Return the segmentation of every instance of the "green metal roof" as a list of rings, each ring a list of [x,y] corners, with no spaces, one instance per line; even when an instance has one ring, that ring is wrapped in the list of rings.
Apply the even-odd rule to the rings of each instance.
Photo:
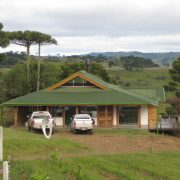
[[[91,79],[96,82],[102,85],[103,86],[107,87],[108,89],[109,84],[100,78],[83,70],[78,72],[80,73]]]
[[[164,97],[164,90],[159,91],[155,90],[135,89],[123,89],[116,86],[108,83],[95,76],[84,71],[80,71],[80,73],[93,80],[106,87],[109,90],[104,90],[97,87],[64,87],[62,86],[48,92],[48,88],[13,99],[2,104],[4,106],[22,106],[45,105],[111,105],[115,104],[120,105],[130,105],[151,104],[157,106],[159,101],[164,100],[162,97]]]
[[[151,98],[156,99],[159,101],[166,101],[165,92],[164,88],[157,88],[155,89],[126,89],[129,91],[133,93],[137,94]]]

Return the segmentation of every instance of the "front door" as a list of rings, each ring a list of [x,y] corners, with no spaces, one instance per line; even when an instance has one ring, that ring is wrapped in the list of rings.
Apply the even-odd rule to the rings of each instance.
[[[112,127],[113,125],[113,106],[99,106],[98,109],[98,126],[101,127]]]
[[[68,127],[70,125],[72,120],[74,114],[75,116],[76,112],[76,107],[74,106],[68,106],[70,107],[65,107],[65,123]]]

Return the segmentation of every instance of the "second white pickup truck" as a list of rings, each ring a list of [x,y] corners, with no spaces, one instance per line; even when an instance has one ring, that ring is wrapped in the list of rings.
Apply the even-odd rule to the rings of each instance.
[[[71,130],[72,132],[83,131],[88,131],[92,133],[93,132],[93,128],[94,122],[89,114],[76,114],[73,119],[71,123]]]

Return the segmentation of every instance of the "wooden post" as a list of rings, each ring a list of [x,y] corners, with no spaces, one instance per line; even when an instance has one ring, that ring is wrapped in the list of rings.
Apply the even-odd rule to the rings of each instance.
[[[97,108],[97,127],[99,127],[99,105]]]
[[[8,161],[4,161],[3,164],[3,180],[9,180],[9,168]]]
[[[63,109],[63,127],[65,127],[65,117],[66,113],[65,110],[65,106]]]
[[[17,127],[18,125],[18,107],[15,107],[14,112],[14,126]]]
[[[141,128],[141,112],[142,114],[141,110],[141,106],[138,106],[138,128]]]
[[[113,127],[117,127],[117,106],[115,105],[113,105]]]
[[[0,127],[0,160],[2,163],[3,159],[3,129],[1,125]]]
[[[108,112],[108,108],[109,107],[105,106],[105,127],[107,127],[107,118]]]
[[[150,105],[148,107],[148,119],[149,129],[155,129],[157,124],[157,107]]]
[[[76,106],[76,114],[80,113],[79,112],[79,108],[80,107]]]
[[[116,111],[117,123],[117,127],[119,127],[119,106],[116,107]]]

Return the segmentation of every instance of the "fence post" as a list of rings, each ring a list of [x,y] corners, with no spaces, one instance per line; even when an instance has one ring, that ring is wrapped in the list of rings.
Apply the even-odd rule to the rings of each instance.
[[[3,180],[9,180],[9,170],[8,161],[4,161],[3,164]]]
[[[3,129],[1,125],[0,127],[0,160],[2,163],[3,159]]]

